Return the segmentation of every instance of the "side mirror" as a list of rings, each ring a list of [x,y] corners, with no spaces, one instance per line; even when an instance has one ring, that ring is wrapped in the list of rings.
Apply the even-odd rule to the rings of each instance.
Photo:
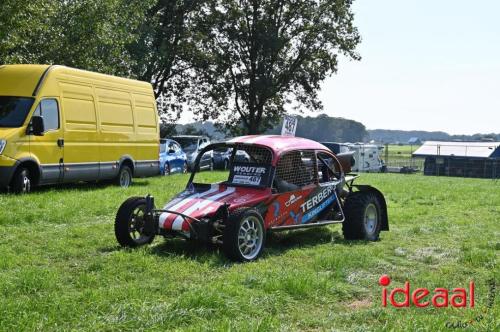
[[[44,131],[44,124],[43,117],[41,116],[33,116],[31,120],[31,133],[36,136],[43,136]]]

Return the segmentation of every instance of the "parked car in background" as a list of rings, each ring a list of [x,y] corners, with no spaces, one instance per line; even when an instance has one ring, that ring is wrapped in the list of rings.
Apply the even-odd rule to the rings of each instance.
[[[36,65],[0,65],[0,188],[7,187],[14,193],[28,193],[34,186],[84,181],[113,180],[122,187],[130,186],[133,177],[155,176],[159,173],[158,157],[159,125],[153,88],[150,83],[111,76],[62,66]]]
[[[213,157],[214,169],[228,170],[230,167],[230,162],[233,149],[225,147],[221,147],[213,151]],[[250,162],[250,156],[246,152],[241,150],[237,150],[235,157],[235,162]]]
[[[183,135],[179,135],[177,136],[173,136],[174,140],[179,143],[186,155],[187,159],[187,164],[189,172],[194,170],[194,162],[200,151],[206,146],[210,144],[210,139],[205,136]],[[211,153],[203,155],[199,165],[200,170],[213,170],[213,157]]]
[[[186,173],[188,168],[187,163],[187,158],[185,153],[182,149],[180,145],[175,141],[170,139],[160,139],[160,153],[159,157],[160,167],[160,173],[163,175],[168,175],[172,173]]]
[[[345,143],[325,142],[320,143],[326,146],[334,153],[338,156],[341,156],[347,154],[351,154],[352,163],[351,168],[353,172],[383,172],[385,168],[384,164],[380,157],[380,147],[374,144],[354,143]]]

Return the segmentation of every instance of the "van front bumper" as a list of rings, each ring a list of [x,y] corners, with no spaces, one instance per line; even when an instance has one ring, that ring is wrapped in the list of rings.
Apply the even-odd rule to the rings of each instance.
[[[10,183],[14,172],[19,162],[17,160],[0,155],[0,188],[4,188],[8,186]]]

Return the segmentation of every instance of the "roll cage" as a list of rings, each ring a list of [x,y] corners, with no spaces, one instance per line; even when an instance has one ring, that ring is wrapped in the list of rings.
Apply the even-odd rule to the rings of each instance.
[[[191,174],[186,187],[189,187],[193,182],[195,176],[199,169],[199,165],[202,157],[206,152],[222,148],[232,148],[230,159],[230,164],[233,163],[237,152],[238,148],[244,147],[248,148],[255,147],[268,150],[272,157],[270,164],[272,167],[271,181],[268,186],[260,186],[263,187],[272,187],[273,181],[274,181],[276,165],[281,157],[290,151],[278,154],[269,147],[265,145],[255,144],[248,144],[237,142],[222,142],[220,143],[213,143],[200,150],[194,162],[195,167]],[[341,162],[339,160],[330,150],[322,150],[310,149],[316,152],[320,152],[329,155],[332,159],[334,164],[334,168],[317,153],[317,159],[316,168],[319,168],[319,162],[340,182],[345,181],[352,182],[358,175],[351,175],[346,178],[342,168]]]

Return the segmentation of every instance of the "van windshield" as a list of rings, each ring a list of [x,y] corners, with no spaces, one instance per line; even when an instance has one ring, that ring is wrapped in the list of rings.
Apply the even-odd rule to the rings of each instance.
[[[9,127],[13,128],[22,126],[34,102],[34,98],[20,97],[0,96],[0,127]]]

